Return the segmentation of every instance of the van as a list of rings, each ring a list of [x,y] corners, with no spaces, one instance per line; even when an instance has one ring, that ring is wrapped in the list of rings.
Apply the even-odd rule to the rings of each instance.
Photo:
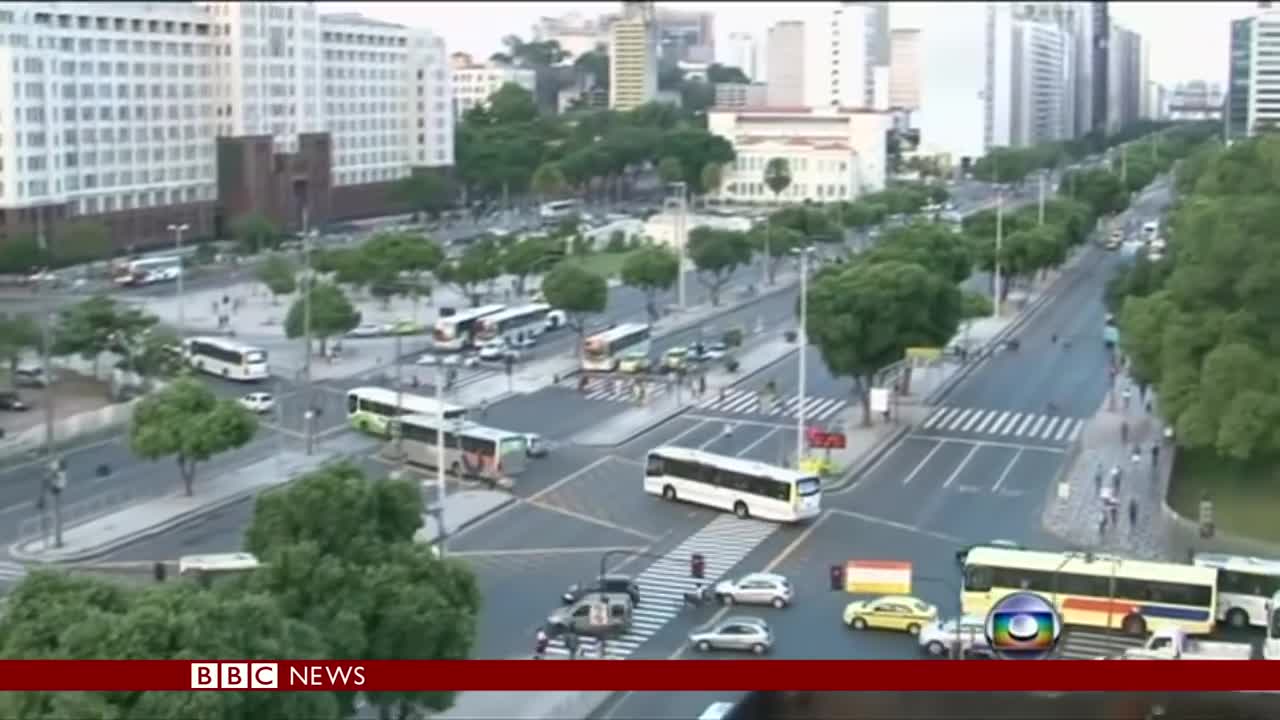
[[[553,611],[547,619],[547,623],[553,633],[558,635],[569,632],[581,635],[598,636],[614,636],[624,634],[630,629],[634,608],[630,595],[623,593],[596,592],[588,594],[571,604]]]

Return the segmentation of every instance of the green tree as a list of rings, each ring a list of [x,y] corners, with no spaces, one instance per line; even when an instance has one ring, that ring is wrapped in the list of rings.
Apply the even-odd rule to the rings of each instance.
[[[762,226],[754,227],[746,236],[750,249],[761,253],[762,260],[766,263],[766,276],[770,284],[775,283],[777,271],[785,260],[794,257],[794,252],[808,245],[804,234],[787,226],[776,226],[771,222],[767,222]]]
[[[721,292],[736,270],[750,261],[751,249],[749,241],[744,233],[702,227],[698,227],[689,232],[687,249],[689,258],[697,270],[697,277],[702,285],[707,288],[714,306],[719,306]]]
[[[792,182],[792,174],[789,162],[786,158],[776,157],[771,159],[766,163],[763,173],[763,184],[774,194],[776,203],[782,193],[790,187]]]
[[[700,187],[703,195],[713,195],[719,191],[723,182],[723,165],[710,163],[703,166],[700,175]]]
[[[557,257],[553,241],[544,237],[526,237],[511,244],[502,250],[502,269],[514,278],[516,285],[516,292],[522,296],[525,292],[528,277],[540,271],[548,269],[552,260]]]
[[[39,349],[42,344],[42,333],[35,320],[28,314],[15,313],[0,316],[0,360],[7,362],[11,387],[20,361],[25,352]]]
[[[282,658],[317,659],[328,657],[322,634],[314,626],[285,616],[276,600],[263,594],[201,589],[196,583],[171,583],[134,589],[112,580],[39,570],[29,576],[7,597],[4,617],[0,619],[0,656],[7,660],[131,658],[169,660],[222,657],[270,660]],[[335,695],[322,693],[258,692],[228,693],[153,692],[121,693],[28,693],[7,693],[0,703],[0,715],[41,720],[68,718],[181,718],[195,720],[254,720],[271,716],[336,720],[343,717]]]
[[[969,244],[940,224],[916,222],[909,225],[892,229],[883,235],[879,243],[867,253],[867,260],[871,262],[894,260],[919,265],[954,283],[962,283],[972,274],[973,260]]]
[[[962,294],[954,283],[918,265],[899,261],[874,263],[857,261],[819,275],[808,289],[808,314],[816,320],[808,324],[809,340],[819,348],[827,366],[833,373],[852,379],[854,393],[863,409],[863,425],[871,425],[869,394],[878,381],[878,372],[903,358],[908,347],[942,347],[955,335],[964,309]]]
[[[432,286],[424,277],[425,273],[435,272],[444,261],[445,253],[441,246],[429,238],[409,233],[380,233],[358,250],[363,259],[355,264],[355,277],[363,275],[371,294],[387,303],[395,296],[406,296],[415,299],[431,295]]]
[[[279,228],[267,218],[258,214],[248,214],[235,219],[231,225],[231,234],[244,254],[255,254],[266,250],[275,249],[282,238]]]
[[[33,235],[20,235],[5,240],[0,246],[0,273],[26,275],[49,265],[51,261],[50,255],[46,249],[41,246],[39,240]]]
[[[662,182],[668,184],[681,181],[683,177],[683,169],[680,160],[677,158],[668,156],[662,159],[659,163],[657,169],[658,175]]]
[[[301,296],[294,301],[286,315],[284,326],[286,337],[292,339],[307,336],[307,305],[310,304],[310,336],[320,342],[319,350],[322,355],[326,352],[328,338],[348,333],[360,324],[361,314],[352,304],[346,294],[338,287],[330,283],[311,281],[305,282]]]
[[[557,196],[564,192],[568,184],[564,174],[559,165],[552,163],[544,163],[538,166],[530,180],[531,189],[544,201],[548,198]]]
[[[482,302],[486,291],[502,272],[503,260],[501,249],[492,241],[486,240],[470,244],[460,257],[448,260],[439,267],[436,274],[438,279],[454,286],[469,299],[473,307],[478,307]]]
[[[279,254],[271,254],[257,269],[257,277],[267,288],[272,295],[273,304],[277,303],[279,296],[293,293],[297,288],[296,278],[298,270],[297,266],[287,257]]]
[[[622,281],[625,285],[644,291],[646,298],[646,309],[652,322],[656,322],[660,317],[656,299],[659,292],[671,289],[676,282],[680,273],[679,258],[669,248],[656,245],[648,245],[630,253],[622,264],[620,272]]]
[[[148,377],[173,377],[184,371],[185,367],[181,354],[177,351],[181,346],[181,339],[177,333],[167,328],[153,327],[141,336],[129,354],[121,363],[122,368]]]
[[[414,213],[420,213],[435,219],[453,204],[453,191],[448,180],[433,171],[416,172],[398,182],[394,191],[398,199],[414,209]]]
[[[606,279],[570,261],[562,261],[543,277],[542,291],[548,303],[554,307],[565,311],[569,318],[569,322],[581,340],[585,333],[589,316],[604,312],[608,301],[608,288]],[[577,345],[581,349],[582,342]]]
[[[372,480],[351,464],[340,464],[303,476],[279,491],[260,495],[246,535],[246,548],[262,560],[265,566],[248,578],[248,587],[278,599],[285,615],[325,629],[326,657],[358,657],[373,660],[459,660],[468,658],[475,638],[482,595],[466,563],[438,559],[426,545],[413,540],[422,523],[420,489],[409,479]],[[421,717],[422,711],[441,711],[452,705],[454,693],[371,693],[366,696],[381,717]],[[347,717],[353,712],[352,697],[339,697]]]
[[[119,304],[114,298],[104,295],[99,295],[61,310],[54,334],[53,353],[59,355],[77,355],[96,364],[103,353],[117,349],[122,340],[131,346],[143,334],[156,324],[158,319],[138,309]]]
[[[205,384],[190,378],[179,378],[168,386],[141,399],[134,408],[129,431],[130,448],[137,456],[150,460],[173,457],[177,463],[187,497],[193,495],[193,485],[198,464],[218,454],[244,446],[252,440],[258,428],[256,417],[235,400],[221,399]]]

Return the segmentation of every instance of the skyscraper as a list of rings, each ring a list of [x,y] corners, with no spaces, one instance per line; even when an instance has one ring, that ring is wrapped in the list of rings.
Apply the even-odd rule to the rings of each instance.
[[[769,29],[767,39],[767,86],[768,102],[771,107],[800,107],[805,105],[805,86],[806,72],[804,51],[805,47],[805,23],[800,21],[787,21],[778,23]]]
[[[1225,134],[1228,140],[1248,136],[1251,82],[1253,18],[1237,19],[1231,23],[1228,96],[1225,109]]]
[[[804,33],[804,105],[811,107],[835,107],[858,108],[871,107],[874,89],[874,78],[868,45],[871,8],[862,3],[841,3],[827,8],[806,19]]]
[[[1090,132],[1106,133],[1109,114],[1109,80],[1110,74],[1109,53],[1111,24],[1107,2],[1091,2],[1091,73]]]
[[[657,33],[654,2],[623,2],[623,16],[614,22],[611,29],[610,58],[610,107],[615,110],[626,111],[654,100],[657,94],[658,65],[657,60]]]

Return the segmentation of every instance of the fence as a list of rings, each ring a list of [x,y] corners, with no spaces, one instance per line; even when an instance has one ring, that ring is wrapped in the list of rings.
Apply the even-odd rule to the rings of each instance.
[[[109,514],[125,506],[133,504],[142,499],[156,495],[161,492],[172,491],[173,487],[127,485],[126,487],[106,492],[71,503],[64,504],[62,508],[62,519],[64,528],[72,527]],[[53,521],[52,509],[46,510],[44,516],[36,509],[33,497],[32,511],[34,515],[19,523],[15,540],[19,542],[38,539],[47,533],[52,543]]]

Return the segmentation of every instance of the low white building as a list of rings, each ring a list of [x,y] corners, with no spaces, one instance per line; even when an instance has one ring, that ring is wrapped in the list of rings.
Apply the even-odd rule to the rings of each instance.
[[[734,163],[725,167],[720,190],[712,195],[724,203],[792,203],[852,200],[862,195],[883,190],[886,182],[886,136],[892,125],[892,115],[887,112],[841,108],[713,110],[708,114],[708,129],[733,145],[737,156]],[[791,184],[776,197],[764,182],[764,168],[774,158],[786,159],[791,172]]]
[[[678,244],[677,237],[677,217],[669,213],[659,213],[650,218],[644,223],[643,235],[657,244],[676,248]],[[740,217],[726,217],[688,213],[685,219],[685,232],[688,233],[700,227],[739,232],[748,232],[752,227],[752,222],[748,219]]]
[[[463,53],[454,53],[452,57],[452,77],[453,103],[455,118],[460,119],[465,112],[476,106],[483,106],[493,94],[510,82],[533,93],[536,86],[536,74],[534,70],[514,67],[498,63],[482,64],[474,63],[470,55]]]

